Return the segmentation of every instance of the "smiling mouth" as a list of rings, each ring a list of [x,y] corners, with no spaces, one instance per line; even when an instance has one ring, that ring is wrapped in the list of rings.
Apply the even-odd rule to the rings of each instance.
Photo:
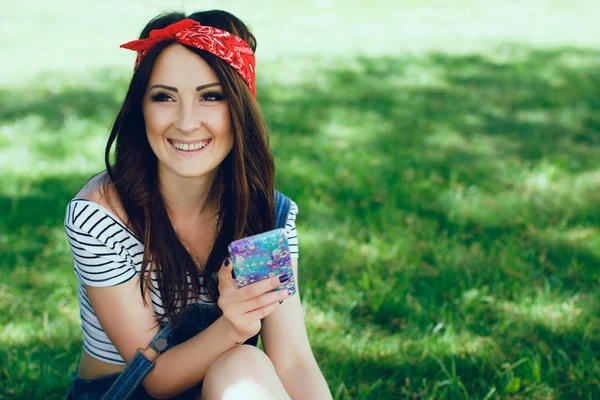
[[[168,139],[169,143],[176,149],[180,151],[187,152],[193,152],[201,150],[208,146],[213,139],[209,139],[192,142],[182,142],[170,139]]]

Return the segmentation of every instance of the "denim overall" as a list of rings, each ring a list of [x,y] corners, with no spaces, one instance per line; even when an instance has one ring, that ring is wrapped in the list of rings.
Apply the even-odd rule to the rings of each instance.
[[[130,397],[134,399],[153,399],[145,390],[141,383],[148,372],[153,368],[154,364],[144,357],[142,353],[138,351],[122,372],[94,379],[82,379],[75,374],[68,393],[65,399],[82,400],[100,400],[125,399]],[[165,324],[149,345],[155,350],[166,343],[165,351],[172,347],[182,343],[193,337],[204,330],[222,315],[215,305],[203,304],[195,304],[189,307],[184,319],[175,329],[171,329],[170,324]],[[290,207],[290,199],[275,190],[276,214],[276,220],[275,227],[280,228],[285,228]],[[202,380],[197,385],[174,398],[179,400],[192,399],[202,392]],[[244,344],[256,346],[258,341],[258,335],[247,340]]]

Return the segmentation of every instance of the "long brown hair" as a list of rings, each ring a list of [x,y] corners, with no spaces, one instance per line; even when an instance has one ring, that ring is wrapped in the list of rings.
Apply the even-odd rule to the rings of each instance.
[[[231,241],[272,229],[274,222],[274,164],[264,119],[257,103],[243,80],[228,63],[207,52],[187,47],[206,61],[215,72],[222,86],[230,111],[233,134],[233,147],[220,166],[223,183],[223,193],[219,214],[221,227],[202,274],[198,270],[192,258],[174,231],[158,188],[157,159],[148,143],[142,109],[142,101],[157,56],[174,41],[166,41],[155,45],[144,58],[134,73],[121,109],[114,123],[105,151],[105,163],[110,180],[106,185],[113,183],[132,230],[143,240],[145,249],[141,270],[141,294],[143,299],[151,284],[151,272],[155,271],[166,318],[175,323],[192,299],[198,299],[203,292],[199,278],[203,276],[204,285],[212,301],[216,304],[219,295],[216,274],[227,255],[227,246]],[[244,23],[230,13],[214,10],[192,14],[188,17],[206,25],[228,31],[240,37],[256,51],[256,40]],[[163,28],[187,17],[182,13],[161,14],[149,22],[141,32],[140,39],[148,37],[151,30]],[[111,150],[115,143],[114,164],[110,162]]]

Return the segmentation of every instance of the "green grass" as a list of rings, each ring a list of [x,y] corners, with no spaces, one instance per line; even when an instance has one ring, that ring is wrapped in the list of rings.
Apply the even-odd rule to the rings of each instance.
[[[470,0],[451,10],[419,8],[416,1],[384,12],[356,0],[336,24],[345,33],[354,22],[370,22],[382,38],[388,30],[398,50],[387,54],[368,49],[367,41],[352,42],[362,51],[321,54],[327,44],[302,45],[292,60],[263,57],[258,97],[271,128],[279,189],[299,203],[300,271],[308,329],[315,354],[336,399],[591,399],[600,397],[600,123],[600,47],[593,42],[600,32],[591,24],[598,12],[579,4],[548,2],[525,32],[519,29],[542,2],[495,4],[483,9]],[[0,399],[62,398],[76,367],[81,341],[73,264],[61,227],[66,204],[90,175],[102,168],[103,145],[124,93],[130,71],[129,59],[103,62],[86,53],[79,64],[28,66],[19,74],[18,56],[22,50],[13,43],[8,48],[10,85],[0,90],[0,344]],[[285,34],[292,37],[340,5],[332,0],[318,14],[316,6],[296,10],[302,17]],[[31,19],[57,25],[74,12],[93,11],[79,2],[65,5],[65,14],[24,13]],[[109,41],[129,40],[139,23],[104,31]],[[279,25],[256,11],[250,22],[271,33]],[[489,27],[498,15],[510,15],[499,29]],[[406,24],[396,32],[395,17],[415,28],[410,37]],[[272,40],[266,44],[276,53],[287,46]],[[561,18],[573,29],[550,23]],[[427,30],[414,22],[427,17]],[[272,12],[284,18],[284,8]],[[106,18],[110,10],[96,10]]]

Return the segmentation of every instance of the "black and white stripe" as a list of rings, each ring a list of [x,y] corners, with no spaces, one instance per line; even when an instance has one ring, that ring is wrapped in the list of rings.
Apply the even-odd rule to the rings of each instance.
[[[290,254],[292,258],[299,258],[298,245],[298,239],[295,222],[296,217],[298,213],[298,208],[295,202],[291,201],[290,208],[285,227],[289,246]]]

